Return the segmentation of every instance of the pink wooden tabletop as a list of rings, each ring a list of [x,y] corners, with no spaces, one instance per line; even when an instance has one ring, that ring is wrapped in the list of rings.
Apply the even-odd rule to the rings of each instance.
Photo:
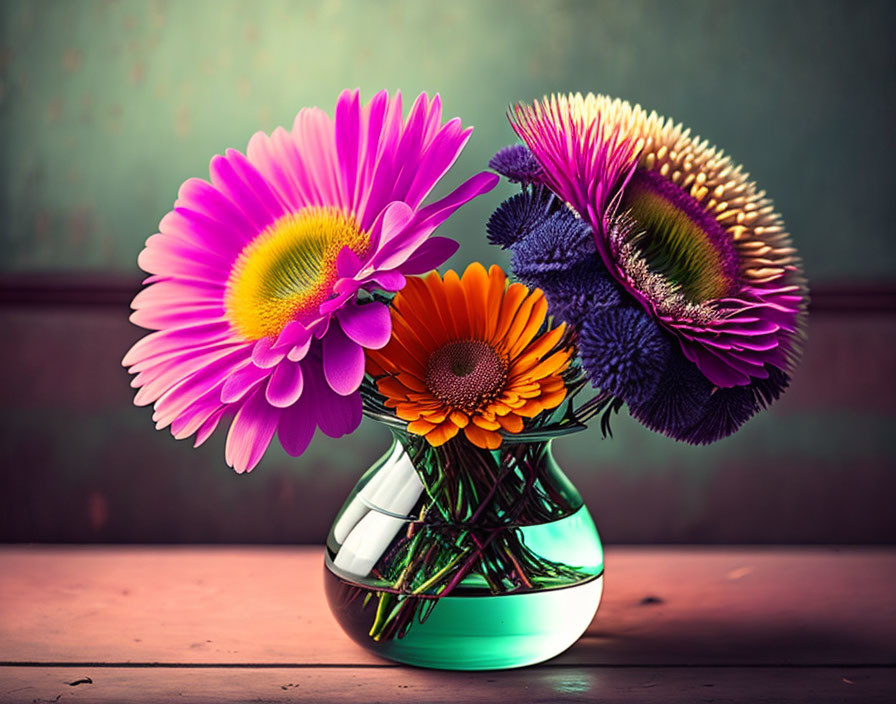
[[[328,612],[322,586],[321,547],[6,547],[0,548],[0,702],[87,701],[91,702],[152,701],[472,702],[643,701],[682,702],[725,701],[896,702],[896,550],[851,548],[611,548],[607,553],[604,601],[587,634],[568,652],[542,665],[514,671],[473,673],[438,672],[395,665],[367,653],[345,637]]]

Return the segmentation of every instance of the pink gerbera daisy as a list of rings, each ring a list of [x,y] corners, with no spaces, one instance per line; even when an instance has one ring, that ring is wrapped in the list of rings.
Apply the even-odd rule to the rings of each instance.
[[[444,198],[421,208],[421,202],[454,162],[471,134],[456,118],[442,125],[440,98],[420,95],[403,121],[401,96],[381,92],[362,107],[357,90],[342,92],[333,119],[317,108],[300,110],[290,131],[278,127],[270,136],[260,132],[251,138],[246,155],[232,149],[210,161],[210,182],[192,178],[182,184],[177,200],[139,256],[139,266],[151,275],[133,303],[133,323],[155,331],[136,343],[122,361],[135,376],[136,405],[155,404],[154,421],[180,439],[196,434],[196,446],[205,441],[223,418],[233,417],[226,443],[226,461],[240,473],[254,468],[276,432],[286,451],[295,457],[304,451],[317,427],[333,438],[353,431],[360,422],[362,405],[358,390],[365,371],[365,349],[381,349],[391,337],[389,308],[360,292],[376,289],[395,292],[404,286],[405,276],[424,273],[442,264],[458,247],[453,240],[429,235],[459,207],[495,186],[496,175],[477,173]]]

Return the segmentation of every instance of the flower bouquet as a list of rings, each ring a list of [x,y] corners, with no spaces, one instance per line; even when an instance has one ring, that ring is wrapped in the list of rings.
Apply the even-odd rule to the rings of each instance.
[[[639,422],[672,438],[697,444],[724,438],[783,392],[801,352],[808,296],[799,261],[771,203],[730,159],[668,120],[606,96],[556,96],[511,108],[510,123],[523,143],[498,151],[489,166],[522,189],[498,207],[485,228],[492,243],[510,250],[514,282],[499,268],[472,264],[462,273],[433,271],[457,251],[457,242],[432,234],[458,207],[495,187],[497,174],[476,173],[443,199],[423,202],[456,159],[470,135],[456,119],[443,123],[439,98],[420,95],[405,118],[399,97],[380,93],[363,106],[356,90],[339,97],[333,119],[318,109],[300,110],[291,131],[255,134],[245,154],[232,150],[211,160],[209,182],[190,178],[139,258],[149,285],[134,299],[132,321],[153,331],[126,354],[138,405],[154,404],[156,425],[200,445],[223,420],[230,421],[225,460],[240,473],[255,467],[275,434],[288,454],[301,455],[317,429],[334,438],[354,431],[364,414],[392,430],[394,445],[361,479],[333,523],[327,543],[325,581],[332,611],[346,632],[361,644],[397,661],[456,670],[510,667],[543,661],[570,646],[589,624],[600,602],[604,561],[600,541],[587,507],[551,456],[553,439],[583,429],[598,416],[603,434],[623,405]]]

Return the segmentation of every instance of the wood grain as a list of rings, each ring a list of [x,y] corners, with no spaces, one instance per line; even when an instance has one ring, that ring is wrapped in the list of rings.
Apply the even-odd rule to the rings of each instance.
[[[183,701],[198,704],[241,702],[335,702],[452,704],[459,701],[465,704],[556,704],[560,702],[660,702],[664,704],[798,702],[817,704],[853,702],[889,704],[896,689],[896,668],[644,668],[543,666],[521,670],[478,673],[459,673],[392,667],[362,668],[180,668],[176,669],[79,667],[57,668],[3,668],[0,672],[0,702],[42,703],[76,701],[102,703]],[[69,684],[89,677],[92,682],[73,686]]]
[[[339,665],[383,665],[382,661],[359,648],[343,635],[329,614],[322,588],[322,551],[320,547],[262,548],[7,547],[0,550],[0,662]],[[896,549],[743,549],[619,548],[608,551],[604,602],[583,640],[553,662],[560,665],[714,666],[727,665],[892,665],[896,661]]]

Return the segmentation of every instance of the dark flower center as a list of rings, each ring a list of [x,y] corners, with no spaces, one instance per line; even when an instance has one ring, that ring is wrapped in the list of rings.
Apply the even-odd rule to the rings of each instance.
[[[507,377],[507,364],[491,345],[479,340],[452,341],[435,350],[429,357],[426,372],[426,384],[433,395],[451,407],[469,412],[473,412],[492,399],[503,386]]]
[[[739,261],[728,234],[713,216],[705,211],[699,202],[688,193],[656,172],[638,168],[626,189],[623,198],[623,207],[629,210],[644,233],[634,242],[651,271],[661,275],[679,290],[691,303],[698,303],[726,296],[735,285],[739,271]]]

